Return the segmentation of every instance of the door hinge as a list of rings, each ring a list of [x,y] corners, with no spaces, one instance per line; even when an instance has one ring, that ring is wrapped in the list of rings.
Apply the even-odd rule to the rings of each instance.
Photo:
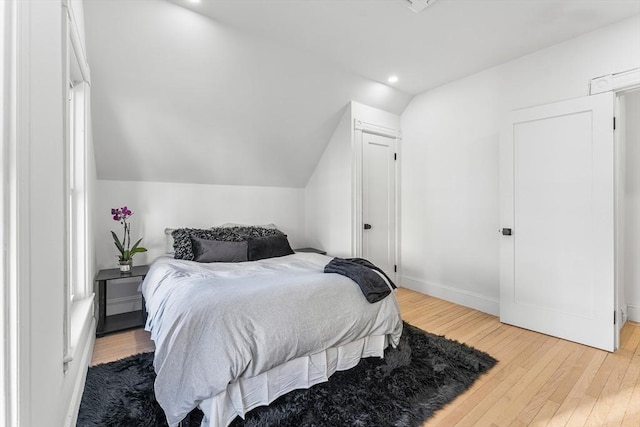
[[[616,130],[616,117],[613,117],[613,129]]]
[[[394,265],[394,272],[397,272],[397,265]]]
[[[613,322],[615,326],[616,324],[616,316],[617,310],[614,310],[614,314],[613,318],[614,322]]]
[[[397,153],[394,153],[394,160],[397,160]]]

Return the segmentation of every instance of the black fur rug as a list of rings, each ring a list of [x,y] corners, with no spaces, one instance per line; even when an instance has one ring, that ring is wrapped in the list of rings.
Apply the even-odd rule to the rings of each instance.
[[[235,427],[242,426],[419,426],[435,412],[465,390],[483,373],[497,362],[491,356],[462,344],[423,331],[406,323],[399,346],[385,350],[385,358],[367,358],[348,371],[336,372],[328,382],[319,384],[307,390],[295,390],[281,397],[268,406],[256,408],[247,414],[245,421],[237,417],[231,425]],[[155,376],[152,364],[153,353],[146,353],[89,368],[77,424],[82,427],[95,426],[167,426],[164,415],[154,397],[153,384]],[[202,414],[197,408],[189,417],[190,427],[200,425]]]

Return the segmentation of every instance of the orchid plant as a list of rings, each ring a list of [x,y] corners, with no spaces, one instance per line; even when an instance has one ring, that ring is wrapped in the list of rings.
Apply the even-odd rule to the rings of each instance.
[[[128,221],[133,214],[133,212],[127,208],[127,205],[120,208],[111,209],[112,219],[119,222],[123,227],[123,240],[119,239],[115,232],[111,231],[115,246],[116,246],[120,253],[119,260],[121,263],[126,262],[130,262],[136,253],[147,252],[146,248],[139,246],[141,242],[142,238],[135,242],[133,246],[130,245],[130,225]]]

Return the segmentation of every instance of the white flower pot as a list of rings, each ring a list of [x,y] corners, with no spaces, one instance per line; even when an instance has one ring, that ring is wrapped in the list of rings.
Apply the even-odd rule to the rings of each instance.
[[[120,261],[119,264],[120,271],[123,273],[130,272],[132,267],[132,260],[128,260],[130,261]]]

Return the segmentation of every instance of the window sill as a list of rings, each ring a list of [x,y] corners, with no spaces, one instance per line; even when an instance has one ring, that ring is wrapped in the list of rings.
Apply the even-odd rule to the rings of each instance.
[[[85,346],[81,342],[82,337],[86,336],[87,328],[89,328],[92,322],[93,314],[93,303],[94,297],[93,293],[90,297],[80,300],[73,301],[70,308],[70,349],[68,357],[64,362],[69,363],[77,357],[77,350],[82,348]]]

